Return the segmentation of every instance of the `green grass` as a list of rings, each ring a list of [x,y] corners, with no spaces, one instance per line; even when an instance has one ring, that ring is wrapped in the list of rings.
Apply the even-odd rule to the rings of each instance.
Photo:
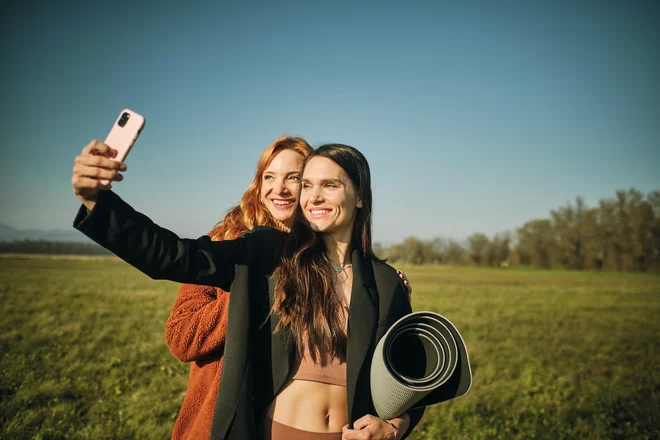
[[[470,354],[475,382],[467,396],[428,408],[412,439],[441,439],[524,438],[561,439],[658,438],[660,431],[660,276],[633,274],[428,267],[402,267],[413,284],[413,309],[437,311],[452,321],[463,334]],[[174,283],[154,281],[114,259],[72,260],[0,259],[0,439],[168,439],[186,388],[189,367],[175,360],[164,343],[164,324],[179,287]]]

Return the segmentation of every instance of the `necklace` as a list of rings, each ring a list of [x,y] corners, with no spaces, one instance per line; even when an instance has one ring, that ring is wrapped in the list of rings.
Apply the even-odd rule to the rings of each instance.
[[[351,263],[345,263],[341,265],[338,265],[340,264],[334,265],[334,269],[335,269],[337,273],[341,273],[344,269],[346,267],[351,266]]]

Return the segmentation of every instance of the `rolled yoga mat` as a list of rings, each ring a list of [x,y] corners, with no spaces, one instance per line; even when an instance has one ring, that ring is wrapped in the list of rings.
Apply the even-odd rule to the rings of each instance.
[[[386,420],[391,419],[412,408],[426,406],[462,396],[469,390],[472,378],[467,351],[462,337],[453,324],[441,315],[433,312],[423,311],[406,315],[393,324],[376,346],[372,361],[370,374],[372,395],[375,408],[379,417]]]

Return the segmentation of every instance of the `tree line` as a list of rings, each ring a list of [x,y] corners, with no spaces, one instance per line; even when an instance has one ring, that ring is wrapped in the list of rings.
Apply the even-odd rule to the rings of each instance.
[[[413,236],[406,238],[403,242],[386,248],[375,243],[375,254],[393,263],[471,265],[500,267],[517,266],[527,266],[540,268],[597,269],[628,271],[649,271],[660,272],[660,191],[653,191],[645,196],[636,189],[616,191],[615,197],[600,200],[597,206],[589,208],[580,196],[574,202],[550,211],[549,218],[528,221],[514,231],[506,231],[490,237],[482,233],[472,234],[463,241],[453,239],[435,238],[431,240],[422,240]],[[0,253],[70,254],[85,255],[112,255],[109,251],[93,243],[53,242],[38,240],[23,240],[11,242],[0,242]]]
[[[636,189],[616,191],[615,197],[600,200],[597,206],[589,208],[580,196],[574,202],[550,211],[549,218],[530,220],[513,231],[506,231],[490,237],[482,233],[471,234],[465,241],[439,238],[424,240],[414,237],[407,237],[403,242],[386,248],[377,245],[376,254],[392,263],[472,265],[505,267],[512,266],[527,266],[539,268],[551,268],[630,271],[647,271],[660,272],[660,191],[653,191],[645,196]]]
[[[37,254],[55,254],[78,255],[112,255],[112,253],[97,244],[91,243],[69,242],[56,242],[41,240],[29,240],[27,239],[10,242],[0,242],[0,253],[14,253]]]

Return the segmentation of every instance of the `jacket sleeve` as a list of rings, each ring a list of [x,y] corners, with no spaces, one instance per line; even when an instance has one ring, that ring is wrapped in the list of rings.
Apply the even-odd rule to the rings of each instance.
[[[174,356],[181,361],[186,362],[197,361],[213,352],[224,349],[227,327],[227,322],[229,299],[229,293],[219,288],[211,286],[201,286],[190,284],[184,284],[180,286],[178,295],[174,303],[166,325],[165,333],[167,345]]]
[[[74,221],[74,227],[136,268],[154,279],[165,279],[177,282],[216,286],[228,292],[233,279],[236,264],[250,264],[251,255],[260,257],[273,252],[272,244],[258,238],[260,234],[247,234],[235,240],[213,241],[207,235],[196,239],[182,239],[172,232],[157,225],[144,215],[136,211],[111,191],[102,191],[93,210],[89,211],[82,205]]]
[[[420,408],[416,409],[412,409],[407,411],[410,418],[410,424],[408,429],[402,438],[402,440],[407,438],[411,434],[413,430],[421,420],[425,410],[425,408]]]

